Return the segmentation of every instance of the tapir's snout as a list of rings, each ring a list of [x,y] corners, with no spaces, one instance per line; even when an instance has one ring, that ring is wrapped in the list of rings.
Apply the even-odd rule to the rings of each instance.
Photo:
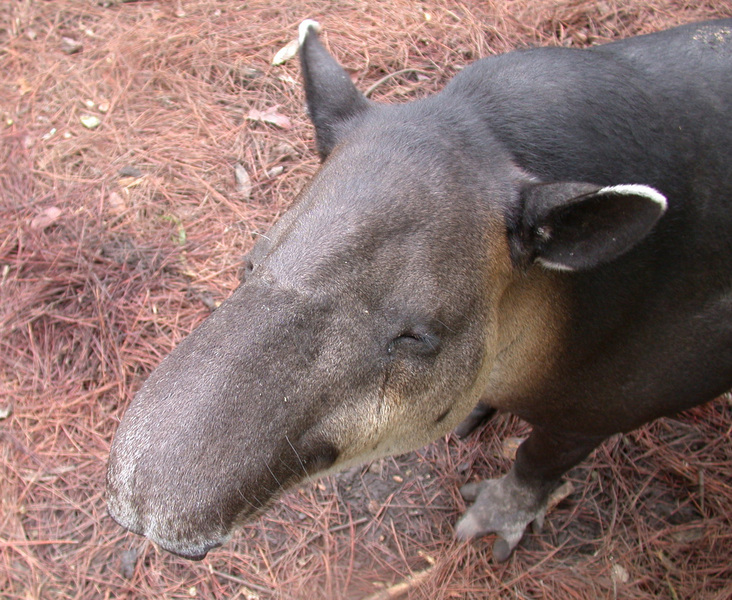
[[[150,539],[163,549],[173,554],[189,560],[198,561],[204,559],[211,550],[220,546],[229,538],[228,532],[211,530],[205,524],[203,529],[193,532],[193,523],[182,514],[178,514],[178,519],[168,517],[163,519],[162,527],[155,517],[151,518],[138,509],[125,493],[110,493],[108,501],[108,512],[112,519],[119,525],[133,533],[144,536]],[[119,489],[112,474],[109,479],[110,491]],[[161,507],[158,510],[161,515],[166,508]]]
[[[217,540],[211,540],[207,541],[199,539],[194,541],[190,539],[163,539],[152,532],[148,533],[140,526],[140,516],[131,516],[130,509],[116,498],[110,498],[108,505],[108,512],[111,518],[119,525],[133,533],[146,536],[153,540],[163,549],[177,556],[193,561],[201,561],[207,556],[208,552],[223,545],[228,536],[224,536]]]
[[[289,236],[286,243],[310,248],[307,271],[300,261],[287,261],[274,251],[254,269],[247,281],[162,362],[136,395],[119,426],[110,453],[107,481],[109,513],[120,525],[145,536],[172,553],[196,560],[226,540],[235,526],[265,510],[280,493],[306,479],[359,462],[420,447],[453,428],[474,405],[479,390],[476,382],[484,357],[483,339],[470,328],[474,296],[462,293],[463,305],[446,301],[433,290],[430,277],[410,277],[408,258],[372,258],[373,254],[411,253],[400,236],[371,235],[368,257],[357,270],[349,267],[356,258],[343,259],[339,252],[352,252],[349,240],[339,239],[322,249],[297,237],[316,230],[306,225]],[[445,293],[449,300],[466,275],[463,268],[449,271],[455,282]],[[378,221],[377,233],[387,228]]]
[[[178,556],[195,561],[204,559],[209,551],[222,545],[228,537],[228,532],[200,520],[203,515],[213,515],[212,511],[198,510],[194,516],[188,513],[175,497],[175,492],[171,492],[168,503],[159,503],[152,513],[152,504],[140,502],[141,490],[136,490],[136,484],[124,480],[119,462],[119,457],[115,457],[114,466],[110,465],[108,473],[108,513],[116,523],[133,533],[147,537],[163,549]]]
[[[327,390],[309,387],[304,369],[313,359],[314,348],[325,349],[319,338],[328,330],[321,323],[331,309],[294,293],[267,287],[243,286],[162,363],[136,396],[118,430],[111,449],[107,476],[109,513],[121,526],[150,538],[166,550],[190,558],[200,558],[227,539],[236,522],[260,512],[287,487],[331,465],[338,456],[337,441],[329,439],[323,425],[328,402]],[[318,404],[306,403],[306,398],[317,398]]]

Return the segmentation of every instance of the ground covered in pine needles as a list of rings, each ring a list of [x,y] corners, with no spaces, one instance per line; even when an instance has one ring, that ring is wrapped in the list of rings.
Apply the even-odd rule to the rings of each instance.
[[[3,599],[207,598],[255,599],[498,598],[686,598],[726,600],[732,596],[732,408],[729,397],[612,440],[569,475],[574,491],[551,512],[543,534],[530,534],[507,564],[490,562],[491,537],[468,544],[454,542],[453,525],[465,506],[456,489],[466,480],[504,473],[514,441],[528,432],[526,424],[501,416],[463,442],[449,436],[418,452],[352,470],[287,494],[267,515],[248,525],[201,563],[185,562],[122,530],[105,515],[104,464],[115,428],[130,399],[154,366],[236,286],[241,256],[286,208],[318,167],[295,60],[273,67],[271,58],[297,35],[297,24],[306,17],[322,22],[326,44],[374,100],[401,102],[438,90],[462,66],[475,59],[526,45],[549,44],[580,47],[706,18],[732,16],[728,0],[547,0],[338,2],[199,0],[156,1],[19,0],[0,4],[0,594]]]

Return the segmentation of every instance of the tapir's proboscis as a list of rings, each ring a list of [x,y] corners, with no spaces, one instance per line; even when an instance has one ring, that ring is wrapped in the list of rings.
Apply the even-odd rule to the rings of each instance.
[[[300,54],[307,103],[323,165],[292,207],[250,251],[240,286],[158,366],[137,394],[121,422],[112,446],[108,472],[108,507],[114,520],[178,555],[198,559],[227,539],[236,525],[262,512],[280,493],[302,482],[367,460],[417,449],[458,427],[463,435],[495,410],[516,414],[534,427],[507,476],[463,487],[463,496],[473,503],[456,525],[461,540],[496,532],[495,558],[506,560],[532,522],[542,522],[548,498],[565,473],[608,437],[718,397],[732,388],[732,19],[693,24],[586,49],[534,48],[483,59],[465,68],[438,94],[401,105],[368,101],[321,43],[316,22],[306,20],[300,27]]]

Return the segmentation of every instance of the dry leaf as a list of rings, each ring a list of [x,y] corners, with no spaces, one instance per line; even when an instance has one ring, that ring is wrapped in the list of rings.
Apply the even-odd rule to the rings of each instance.
[[[272,65],[275,66],[283,64],[297,55],[299,44],[298,40],[293,40],[279,50],[275,55],[272,60]]]
[[[31,92],[34,89],[30,85],[25,78],[21,77],[16,82],[18,86],[18,90],[21,96],[23,96]]]
[[[290,129],[292,125],[290,120],[287,116],[277,112],[277,106],[273,106],[263,111],[256,109],[251,109],[247,117],[250,120],[263,122],[271,124],[284,129]]]
[[[252,185],[250,177],[243,165],[237,163],[234,167],[235,177],[237,184],[237,190],[245,196],[245,198],[249,198],[252,191]]]
[[[527,438],[517,437],[509,437],[504,440],[502,445],[501,452],[503,457],[511,460],[515,459],[518,448],[523,442]]]
[[[83,44],[75,39],[67,37],[62,37],[61,45],[61,49],[64,53],[69,55],[77,53],[82,50]]]
[[[126,210],[126,204],[123,198],[116,192],[112,192],[108,197],[108,201],[110,209],[112,212],[118,215],[122,213]]]
[[[139,554],[136,548],[120,552],[121,564],[121,570],[122,574],[126,579],[130,579],[134,576],[135,568]]]
[[[671,534],[672,539],[677,543],[688,544],[698,541],[704,538],[705,534],[705,526],[701,523],[689,523],[677,529],[678,530]]]
[[[299,154],[296,148],[291,144],[287,142],[278,142],[268,149],[267,156],[268,162],[276,162],[282,160],[286,160],[298,158]]]
[[[294,87],[298,85],[298,83],[296,79],[291,76],[287,74],[284,74],[284,75],[277,76],[279,80],[289,84],[293,86]]]
[[[101,120],[97,117],[92,115],[84,115],[80,117],[81,124],[88,129],[95,129],[101,124]]]
[[[630,577],[628,571],[622,566],[618,564],[614,564],[612,568],[612,577],[613,581],[621,583],[627,583]]]
[[[569,481],[565,481],[551,493],[547,503],[547,512],[551,512],[555,507],[574,492],[574,485]]]
[[[33,229],[44,229],[48,227],[58,220],[62,213],[61,209],[57,207],[49,207],[31,220],[30,227]]]
[[[6,419],[10,417],[13,411],[13,407],[12,404],[9,404],[5,406],[0,406],[0,420],[2,420]]]
[[[124,176],[126,177],[120,177],[118,181],[120,187],[125,188],[125,189],[134,187],[143,183],[146,178],[144,177]]]

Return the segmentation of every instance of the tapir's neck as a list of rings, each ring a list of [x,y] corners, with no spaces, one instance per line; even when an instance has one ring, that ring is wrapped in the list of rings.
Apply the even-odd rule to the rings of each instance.
[[[533,390],[539,388],[552,371],[564,345],[568,320],[564,289],[565,284],[561,274],[536,266],[523,273],[516,274],[504,289],[496,305],[493,321],[494,338],[487,343],[497,349],[490,371],[486,378],[485,395],[495,409],[520,413],[521,398],[528,398]]]
[[[550,180],[584,181],[607,185],[623,181],[656,185],[669,179],[669,169],[677,168],[681,158],[668,150],[677,146],[673,131],[667,127],[668,111],[673,108],[656,101],[656,96],[662,93],[657,80],[622,61],[608,60],[606,54],[562,48],[542,48],[531,51],[532,60],[523,60],[521,52],[495,57],[472,64],[452,80],[443,93],[448,104],[469,99],[468,104],[510,154],[518,166],[537,176]],[[608,95],[619,97],[611,113],[600,109]],[[619,84],[634,81],[633,87],[619,91]],[[632,94],[633,102],[627,102],[622,93]]]

